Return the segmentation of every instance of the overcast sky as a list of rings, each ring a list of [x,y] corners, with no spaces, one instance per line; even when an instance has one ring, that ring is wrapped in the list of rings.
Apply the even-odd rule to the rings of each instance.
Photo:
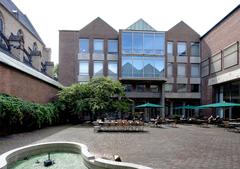
[[[21,11],[27,15],[43,40],[45,42],[46,46],[52,48],[52,60],[56,63],[58,63],[58,48],[59,30],[79,30],[97,17],[100,17],[117,30],[126,28],[139,19],[142,18],[154,28],[160,31],[166,31],[182,20],[186,23],[202,36],[206,32],[239,4],[240,4],[240,0],[12,0],[19,7]]]

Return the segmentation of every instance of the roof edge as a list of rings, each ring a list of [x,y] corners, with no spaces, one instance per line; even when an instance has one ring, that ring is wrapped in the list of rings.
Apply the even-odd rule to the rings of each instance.
[[[223,22],[229,17],[233,14],[239,9],[240,9],[240,4],[236,7],[222,19],[209,30],[203,35],[199,38],[202,39],[212,31]]]

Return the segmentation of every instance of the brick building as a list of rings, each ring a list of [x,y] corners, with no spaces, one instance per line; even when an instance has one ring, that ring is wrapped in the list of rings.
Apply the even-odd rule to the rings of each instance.
[[[185,105],[196,105],[215,102],[212,91],[216,84],[216,91],[223,91],[216,82],[219,75],[234,69],[238,70],[239,54],[239,28],[239,6],[202,37],[188,25],[182,21],[171,28],[167,31],[159,31],[155,29],[142,19],[134,23],[127,28],[117,31],[100,18],[97,18],[80,30],[61,30],[59,33],[59,80],[63,85],[68,86],[74,83],[83,83],[94,77],[105,76],[119,80],[125,85],[127,98],[128,97],[134,100],[135,105],[132,111],[143,111],[134,108],[137,105],[148,102],[164,105],[165,109],[154,110],[144,115],[148,119],[155,116],[161,112],[163,116],[171,116],[177,112],[187,117],[199,115],[199,111],[176,110],[174,107]],[[223,72],[219,72],[219,68],[215,67],[210,69],[210,64],[216,61],[218,64],[213,66],[219,66],[219,59],[218,52],[225,49],[228,45],[236,49],[233,57],[230,51],[225,54],[230,55],[224,63],[228,65]],[[206,74],[206,70],[211,71],[216,68],[218,71]],[[231,56],[236,60],[237,64],[232,60]],[[240,100],[233,100],[239,103]],[[220,58],[223,57],[223,51]],[[225,101],[234,101],[230,99]],[[211,58],[216,55],[215,59]],[[224,66],[223,62],[220,65]]]

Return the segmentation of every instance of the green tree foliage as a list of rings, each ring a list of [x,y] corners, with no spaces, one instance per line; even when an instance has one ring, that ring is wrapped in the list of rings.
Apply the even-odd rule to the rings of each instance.
[[[100,115],[103,113],[116,112],[124,112],[129,111],[130,104],[132,103],[130,99],[125,98],[124,86],[118,81],[112,80],[108,78],[94,78],[89,82],[85,84],[75,84],[71,86],[66,88],[59,92],[59,102],[63,104],[65,108],[65,112],[69,115],[68,119],[82,119],[83,113],[90,113],[91,117],[97,114]]]
[[[59,119],[59,114],[58,116],[57,110],[53,104],[51,103],[44,105],[39,104],[25,101],[20,99],[16,97],[14,97],[4,94],[0,94],[0,129],[3,130],[3,129],[8,131],[6,132],[13,132],[31,130],[39,128],[57,123]]]

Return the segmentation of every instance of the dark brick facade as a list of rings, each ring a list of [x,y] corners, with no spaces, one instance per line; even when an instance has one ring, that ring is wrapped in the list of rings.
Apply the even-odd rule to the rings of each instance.
[[[2,63],[0,63],[0,93],[4,93],[21,98],[25,100],[31,101],[39,103],[46,103],[50,101],[55,98],[59,88],[58,88],[32,76],[18,70],[12,67],[10,67]]]

